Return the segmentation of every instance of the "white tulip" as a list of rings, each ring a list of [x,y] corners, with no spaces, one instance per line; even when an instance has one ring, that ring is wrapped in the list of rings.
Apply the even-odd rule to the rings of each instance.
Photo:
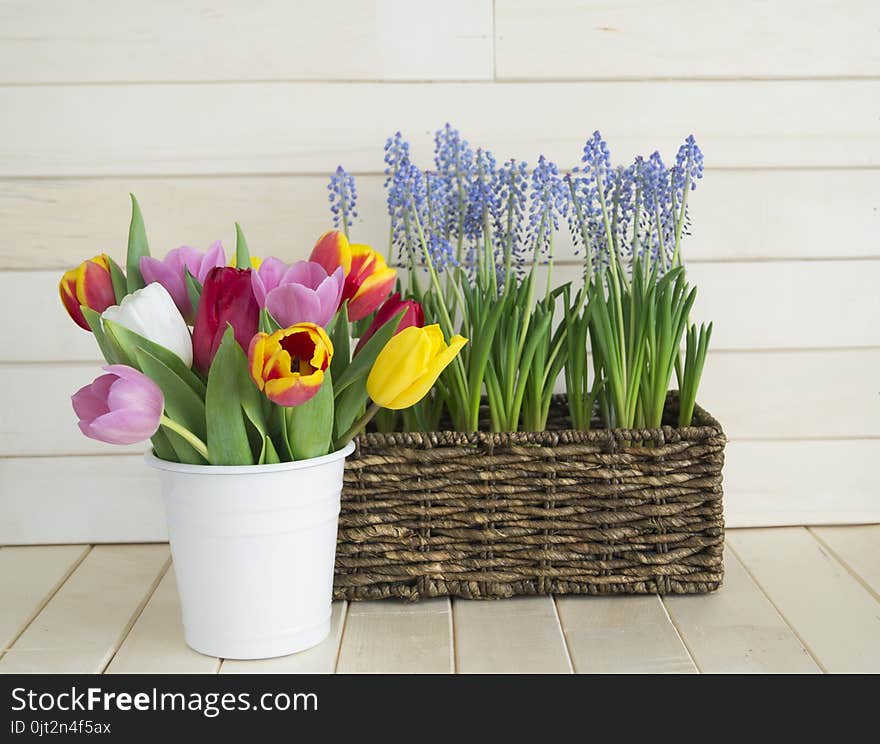
[[[124,297],[119,305],[108,307],[102,314],[102,319],[116,323],[175,353],[188,367],[192,366],[193,356],[191,336],[186,323],[168,291],[160,283],[152,283]]]

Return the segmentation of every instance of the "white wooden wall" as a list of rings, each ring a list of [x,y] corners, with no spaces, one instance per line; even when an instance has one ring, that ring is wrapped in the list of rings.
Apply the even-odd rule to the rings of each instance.
[[[155,540],[164,538],[163,518],[153,477],[139,464],[138,448],[113,449],[80,436],[67,398],[95,375],[98,356],[90,337],[66,319],[55,288],[61,271],[100,251],[124,255],[130,190],[140,198],[154,251],[221,238],[231,247],[234,219],[242,222],[255,253],[299,259],[327,224],[325,177],[339,162],[358,175],[362,204],[357,238],[383,247],[387,232],[380,175],[384,137],[400,128],[411,138],[416,156],[429,162],[432,131],[448,120],[501,157],[547,155],[564,165],[576,162],[584,138],[600,127],[619,160],[659,146],[670,158],[682,137],[693,131],[706,154],[707,174],[693,200],[694,235],[685,246],[693,277],[700,286],[700,315],[715,320],[716,334],[701,399],[727,429],[726,510],[729,525],[756,525],[880,521],[876,463],[880,458],[880,7],[875,0],[676,0],[611,3],[594,0],[392,0],[319,2],[203,0],[82,0],[0,0],[0,330],[0,543]],[[576,270],[570,247],[562,246],[562,275]]]

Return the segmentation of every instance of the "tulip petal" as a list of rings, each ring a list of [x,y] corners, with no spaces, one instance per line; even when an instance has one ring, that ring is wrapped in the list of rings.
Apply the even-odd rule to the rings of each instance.
[[[282,284],[294,283],[301,284],[315,290],[326,278],[329,274],[320,263],[312,261],[299,261],[291,266],[286,272],[282,280]]]
[[[305,322],[322,325],[328,321],[321,322],[321,304],[317,293],[313,290],[300,284],[287,284],[278,287],[267,294],[266,308],[282,327],[286,327]]]
[[[261,308],[266,306],[267,294],[283,283],[284,276],[289,270],[288,264],[275,257],[268,257],[261,264],[259,269],[251,273],[253,291],[257,301]]]
[[[226,262],[225,253],[221,241],[215,241],[201,259],[196,271],[190,269],[191,273],[203,284],[206,278],[208,273],[212,268],[225,266]]]
[[[152,412],[155,417],[157,410],[160,414],[164,407],[164,397],[161,390],[155,382],[143,374],[134,379],[119,377],[110,388],[107,397],[107,401],[110,411],[124,410]]]
[[[390,409],[397,410],[408,408],[421,400],[430,390],[443,370],[451,363],[460,350],[468,341],[457,334],[451,340],[449,346],[433,357],[426,372],[395,398],[390,405],[384,406]]]
[[[333,230],[327,232],[320,236],[311,253],[309,260],[320,264],[328,274],[333,273],[337,267],[342,267],[346,275],[350,272],[352,264],[352,251],[348,240],[342,232]]]
[[[301,405],[311,399],[320,389],[324,380],[324,371],[317,370],[310,375],[297,375],[271,380],[266,383],[265,392],[268,398],[276,404],[287,407]]]
[[[393,287],[396,277],[396,270],[392,268],[385,268],[366,277],[350,301],[348,307],[350,321],[356,321],[366,317],[382,304]]]
[[[92,383],[81,388],[70,398],[75,412],[80,420],[90,421],[109,412],[110,408],[107,402],[107,398],[112,385],[118,378],[113,374],[105,374],[95,379]]]
[[[91,330],[81,310],[80,303],[76,296],[76,279],[79,268],[65,272],[59,284],[59,291],[61,300],[70,317],[81,327],[86,330]]]
[[[151,256],[142,256],[140,260],[140,270],[146,285],[157,283],[163,286],[171,296],[181,315],[185,318],[191,318],[193,311],[192,304],[186,287],[182,263],[179,267],[172,264],[180,262],[172,262],[162,261]]]
[[[158,418],[148,411],[137,411],[130,409],[120,409],[100,416],[84,427],[84,422],[80,422],[80,428],[88,437],[112,444],[133,444],[145,441],[155,434],[159,425]]]
[[[108,307],[115,304],[116,300],[109,269],[108,259],[104,256],[100,256],[85,262],[77,278],[76,292],[81,305],[85,305],[99,313]]]
[[[318,297],[321,309],[321,320],[316,324],[322,327],[326,327],[333,317],[339,307],[342,295],[344,280],[344,272],[340,266],[333,274],[323,280],[316,289],[316,293]]]

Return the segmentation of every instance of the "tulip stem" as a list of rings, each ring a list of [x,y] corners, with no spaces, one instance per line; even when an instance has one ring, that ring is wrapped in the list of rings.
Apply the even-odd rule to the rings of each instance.
[[[194,434],[183,426],[164,415],[160,417],[160,424],[173,431],[180,436],[186,441],[203,457],[208,461],[208,450],[206,444]]]
[[[356,436],[361,433],[366,426],[381,409],[381,406],[375,403],[371,403],[365,414],[356,421],[349,430],[336,440],[335,445],[336,450],[340,449],[345,446]]]

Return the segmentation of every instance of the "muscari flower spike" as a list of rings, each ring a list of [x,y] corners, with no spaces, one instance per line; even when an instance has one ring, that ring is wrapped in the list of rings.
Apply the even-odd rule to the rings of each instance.
[[[552,258],[549,253],[553,233],[559,229],[559,218],[567,216],[569,201],[569,192],[560,176],[556,165],[541,155],[531,177],[529,212],[529,240],[535,251],[540,250],[546,252],[548,258]]]
[[[358,215],[356,208],[357,198],[357,192],[354,177],[350,174],[340,165],[331,177],[328,186],[328,198],[333,219],[334,227],[347,233],[354,220]]]

